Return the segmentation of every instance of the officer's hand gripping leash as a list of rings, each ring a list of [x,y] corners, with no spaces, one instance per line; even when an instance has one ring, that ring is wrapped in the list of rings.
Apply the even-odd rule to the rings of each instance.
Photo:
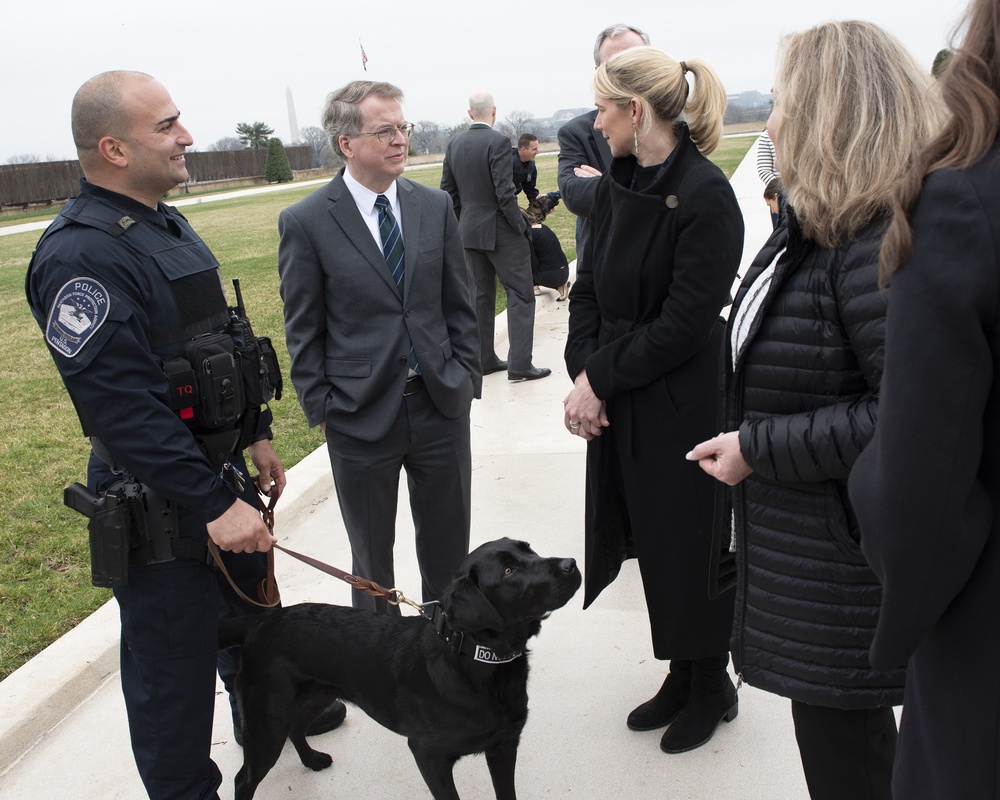
[[[271,557],[268,566],[268,580],[273,588],[275,598],[272,602],[267,593],[269,603],[263,604],[255,601],[246,596],[235,584],[222,563],[217,545],[209,540],[209,551],[213,559],[241,599],[258,607],[269,608],[275,607],[280,602],[274,582],[273,559],[273,549],[279,550],[323,572],[346,582],[356,590],[378,598],[384,599],[391,605],[397,606],[406,603],[423,614],[426,607],[409,599],[398,588],[386,589],[373,581],[351,574],[306,555],[275,544],[270,552]],[[273,536],[274,524],[274,508],[278,499],[277,495],[269,496],[261,491],[258,478],[254,478],[254,484],[258,494],[258,501],[263,520]]]

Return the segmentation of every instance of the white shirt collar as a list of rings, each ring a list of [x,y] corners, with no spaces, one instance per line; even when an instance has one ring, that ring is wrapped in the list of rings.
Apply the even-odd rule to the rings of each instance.
[[[375,201],[379,193],[374,192],[357,181],[351,174],[349,167],[344,169],[344,181],[360,211],[365,215],[375,214]],[[381,193],[385,195],[396,218],[400,217],[397,199],[397,184],[394,180],[387,190]]]

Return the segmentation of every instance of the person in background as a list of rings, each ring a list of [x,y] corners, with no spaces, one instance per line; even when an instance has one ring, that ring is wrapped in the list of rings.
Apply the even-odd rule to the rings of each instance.
[[[772,230],[777,228],[781,218],[783,199],[780,178],[773,178],[766,186],[763,193],[763,198],[770,211],[772,226]]]
[[[917,158],[896,195],[892,219],[882,245],[882,278],[888,289],[884,374],[875,437],[859,458],[848,486],[861,525],[861,546],[883,588],[878,622],[870,652],[871,663],[882,670],[907,661],[908,671],[893,782],[893,797],[911,800],[998,798],[1000,692],[995,678],[1000,646],[995,630],[1000,594],[1000,405],[997,379],[1000,369],[1000,142],[1000,1],[973,0],[964,17],[965,36],[938,83],[949,113],[947,123]]]
[[[597,113],[594,129],[608,142],[613,158],[606,173],[596,180],[589,236],[571,296],[566,365],[575,385],[564,402],[566,430],[587,440],[585,608],[615,579],[625,558],[638,558],[655,658],[671,661],[660,691],[629,713],[626,724],[635,731],[667,727],[659,745],[667,753],[680,753],[706,744],[722,721],[735,719],[738,709],[737,693],[727,671],[733,596],[710,599],[707,592],[714,490],[712,481],[684,459],[692,432],[713,433],[724,325],[720,316],[740,262],[744,237],[743,219],[732,188],[722,171],[705,157],[719,144],[726,101],[725,89],[710,66],[700,59],[680,63],[658,49],[645,46],[626,49],[599,65],[593,80]]]
[[[516,200],[510,160],[510,143],[506,136],[492,129],[496,116],[496,107],[489,92],[477,91],[470,97],[468,113],[472,123],[468,129],[452,138],[446,147],[440,187],[451,196],[467,260],[475,282],[475,305],[479,326],[480,361],[483,375],[506,371],[510,381],[527,381],[545,378],[551,374],[551,369],[533,366],[532,356],[535,304],[531,278],[530,249],[524,236],[526,224]],[[508,360],[500,360],[494,349],[497,279],[507,292]]]
[[[588,230],[587,220],[592,208],[599,178],[611,163],[612,156],[605,138],[593,128],[598,111],[592,110],[576,117],[560,127],[557,135],[559,147],[557,182],[566,208],[577,216],[576,233],[576,247],[577,263],[580,264],[583,257]],[[613,55],[625,49],[650,44],[650,38],[644,31],[624,24],[615,24],[599,32],[594,45],[593,56],[596,68]]]
[[[538,139],[534,134],[525,133],[520,136],[516,147],[512,148],[512,178],[515,189],[515,194],[519,194],[523,191],[529,203],[538,197],[539,191],[536,186],[537,176],[537,169],[535,161],[539,151]]]
[[[527,233],[531,246],[532,268],[533,280],[536,286],[543,286],[557,290],[557,301],[563,301],[567,299],[570,286],[568,260],[557,235],[543,222],[559,202],[559,193],[555,192],[538,196],[524,212],[529,225]]]
[[[696,445],[688,457],[729,487],[714,526],[713,581],[719,593],[736,588],[733,663],[745,683],[788,698],[806,782],[813,800],[888,800],[897,733],[893,707],[903,700],[904,660],[872,667],[867,656],[878,620],[881,589],[861,550],[857,517],[847,497],[847,480],[854,462],[873,434],[878,416],[886,303],[878,285],[878,253],[892,196],[937,119],[929,78],[897,40],[870,22],[831,22],[788,37],[779,57],[774,106],[768,125],[788,199],[785,219],[752,262],[730,311],[725,365],[727,376],[722,434]]]

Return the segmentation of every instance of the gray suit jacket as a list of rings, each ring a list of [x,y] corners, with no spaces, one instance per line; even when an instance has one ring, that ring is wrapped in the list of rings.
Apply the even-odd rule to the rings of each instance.
[[[397,182],[405,249],[405,276],[403,297],[340,172],[330,183],[280,213],[278,262],[288,350],[291,356],[291,379],[310,426],[325,420],[329,428],[372,442],[385,436],[398,413],[407,377],[408,350],[412,341],[428,394],[441,413],[452,419],[468,411],[472,398],[481,396],[478,323],[471,297],[471,280],[451,203],[446,194],[399,177]]]
[[[444,159],[441,186],[452,198],[464,247],[490,251],[495,250],[497,225],[510,225],[515,232],[523,233],[527,227],[518,205],[512,175],[510,148],[511,144],[507,137],[482,123],[474,123],[468,130],[452,138],[447,147]]]

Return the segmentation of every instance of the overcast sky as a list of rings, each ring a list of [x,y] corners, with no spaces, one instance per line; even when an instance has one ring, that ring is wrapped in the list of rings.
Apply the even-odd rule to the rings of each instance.
[[[284,141],[290,138],[285,89],[292,89],[299,128],[317,124],[327,92],[357,78],[385,80],[399,85],[407,95],[403,110],[410,121],[431,120],[448,127],[464,120],[469,93],[478,88],[493,92],[500,119],[515,110],[546,118],[559,109],[591,106],[592,47],[596,34],[607,25],[621,22],[646,29],[654,44],[679,59],[702,57],[717,69],[729,93],[770,89],[780,36],[832,19],[866,18],[894,32],[928,70],[936,52],[947,44],[965,6],[964,0],[801,0],[777,3],[742,0],[623,0],[597,3],[590,0],[544,0],[504,4],[461,0],[339,0],[278,2],[215,0],[179,4],[155,3],[95,4],[73,0],[19,1],[4,8],[4,41],[0,50],[0,104],[6,122],[0,126],[0,164],[18,154],[35,154],[44,160],[76,158],[68,125],[72,96],[84,80],[106,69],[132,69],[150,73],[167,86],[200,150],[234,132],[237,122],[265,121]],[[359,40],[369,57],[367,73],[362,69]]]

